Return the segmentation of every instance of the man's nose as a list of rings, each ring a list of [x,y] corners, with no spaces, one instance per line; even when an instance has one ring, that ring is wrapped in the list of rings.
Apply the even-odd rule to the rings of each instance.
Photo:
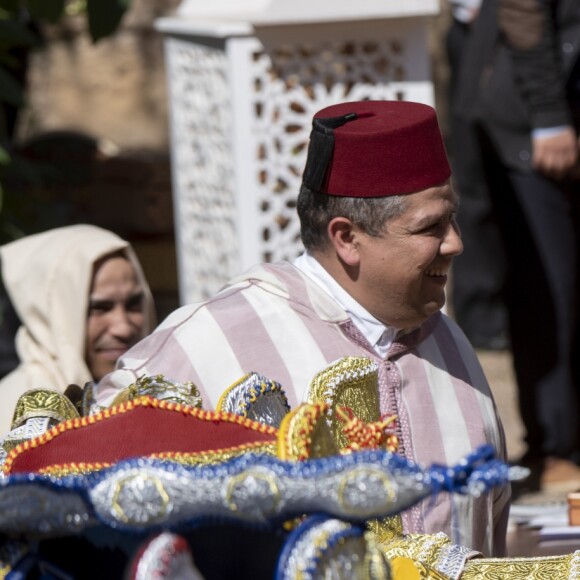
[[[444,240],[441,246],[441,254],[452,256],[456,256],[461,254],[463,250],[463,244],[459,227],[454,220],[450,225]]]

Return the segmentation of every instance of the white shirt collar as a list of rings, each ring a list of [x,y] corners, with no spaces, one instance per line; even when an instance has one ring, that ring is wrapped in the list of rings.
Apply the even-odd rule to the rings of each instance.
[[[348,293],[323,267],[315,258],[305,251],[292,264],[312,280],[340,305],[347,313],[354,324],[381,357],[385,357],[397,333],[397,329],[385,325],[373,316]]]

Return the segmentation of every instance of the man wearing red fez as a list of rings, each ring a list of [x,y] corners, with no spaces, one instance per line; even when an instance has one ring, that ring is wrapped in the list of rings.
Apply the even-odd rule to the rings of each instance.
[[[311,378],[330,363],[344,356],[367,356],[378,364],[381,414],[398,415],[399,452],[421,464],[453,464],[480,444],[492,444],[501,456],[506,453],[503,433],[486,379],[471,346],[456,325],[440,312],[445,300],[444,291],[453,257],[463,250],[455,219],[458,201],[450,185],[450,169],[434,110],[420,103],[369,101],[333,105],[316,114],[298,203],[302,240],[307,251],[293,263],[261,264],[233,280],[212,299],[176,310],[153,334],[131,349],[117,370],[98,384],[98,403],[105,404],[140,375],[161,373],[174,380],[195,382],[207,404],[215,405],[224,389],[252,370],[282,384],[293,407],[303,400]],[[442,494],[402,514],[405,533],[447,533],[455,542],[486,555],[504,555],[510,489],[505,488],[476,499]]]

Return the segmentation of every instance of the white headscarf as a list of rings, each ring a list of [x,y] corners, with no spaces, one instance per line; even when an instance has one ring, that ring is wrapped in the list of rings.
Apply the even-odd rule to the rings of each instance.
[[[91,225],[74,225],[32,235],[0,247],[0,256],[4,285],[22,324],[16,334],[16,347],[21,364],[0,382],[0,434],[8,431],[16,403],[21,394],[32,388],[49,388],[64,391],[71,382],[82,386],[92,378],[85,361],[86,335],[89,296],[95,262],[110,254],[121,252],[131,261],[144,293],[145,315],[144,334],[151,331],[154,318],[151,294],[140,265],[130,245],[113,233]]]

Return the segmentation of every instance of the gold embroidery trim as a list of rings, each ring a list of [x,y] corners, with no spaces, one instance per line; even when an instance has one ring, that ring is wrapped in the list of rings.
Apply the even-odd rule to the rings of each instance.
[[[319,457],[338,455],[338,451],[326,424],[326,415],[327,405],[322,402],[314,404],[304,404],[291,411],[283,419],[278,432],[278,458],[285,460],[302,461]]]
[[[365,527],[374,535],[378,544],[382,549],[395,540],[400,540],[403,536],[403,526],[401,516],[393,516],[387,518],[368,520]]]
[[[194,452],[162,452],[144,456],[151,459],[158,459],[189,466],[195,466],[212,465],[221,463],[245,453],[257,453],[275,456],[276,452],[276,442],[255,442],[230,448],[212,451]],[[110,467],[115,464],[106,462],[97,462],[91,463],[81,462],[73,463],[51,465],[38,470],[39,474],[61,477],[95,472]]]
[[[24,424],[28,419],[36,417],[47,417],[60,422],[74,419],[80,415],[73,403],[63,394],[57,391],[46,389],[35,389],[26,392],[18,399],[12,420],[11,429],[14,429]]]
[[[148,396],[169,402],[180,403],[201,409],[203,403],[201,395],[196,385],[192,382],[179,383],[167,380],[162,374],[151,376],[143,375],[138,378],[135,383],[130,385],[119,393],[113,401],[111,406],[118,405],[144,396]]]
[[[343,423],[337,413],[337,407],[346,407],[352,409],[353,413],[365,423],[372,423],[378,421],[380,417],[378,386],[378,372],[376,363],[365,357],[345,357],[315,375],[310,384],[307,399],[309,403],[326,402],[329,406],[327,413],[327,419],[336,443],[339,449],[347,447],[349,443],[343,431]]]
[[[531,558],[476,558],[468,561],[461,577],[462,580],[493,580],[504,578],[511,580],[542,580],[563,579],[572,577],[572,572],[578,572],[580,552],[558,556]]]
[[[113,465],[112,463],[104,462],[87,463],[83,462],[77,463],[73,462],[66,464],[58,464],[52,465],[39,469],[38,473],[42,475],[48,475],[56,477],[64,477],[70,475],[75,475],[86,474],[102,470]]]
[[[189,466],[204,465],[211,465],[224,462],[245,453],[258,453],[276,456],[276,442],[255,442],[231,448],[193,453],[183,452],[168,452],[151,455],[152,458],[162,459]]]
[[[249,387],[244,394],[247,394],[249,401],[243,397],[236,412],[245,417],[247,417],[252,405],[262,396],[267,393],[283,395],[284,399],[286,398],[282,386],[275,381],[272,381],[255,373],[248,373],[236,381],[224,391],[220,397],[216,406],[216,410],[223,410],[227,403],[227,399],[232,392],[241,385],[248,381],[253,377],[260,378],[259,384]]]
[[[378,540],[381,549],[386,558],[390,561],[400,558],[412,560],[420,580],[451,580],[436,568],[441,550],[453,543],[445,534],[409,534],[405,536],[400,535],[397,537],[391,533],[391,537],[379,533]],[[376,521],[379,526],[383,522]]]

